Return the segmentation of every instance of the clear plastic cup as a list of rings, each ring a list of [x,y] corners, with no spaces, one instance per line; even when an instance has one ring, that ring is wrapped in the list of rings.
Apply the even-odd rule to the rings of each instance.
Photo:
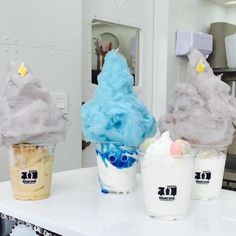
[[[143,154],[141,160],[141,164],[142,180],[144,200],[146,211],[149,216],[157,218],[161,220],[176,220],[184,218],[187,214],[189,207],[190,200],[191,196],[191,188],[192,184],[193,172],[194,160],[192,155],[185,155],[180,157],[176,157],[165,155],[161,155],[153,153],[151,154]]]
[[[195,158],[194,173],[193,185],[192,190],[192,198],[195,199],[209,200],[217,198],[220,195],[222,186],[226,157],[226,153],[227,147],[221,147],[199,146],[193,146],[193,150]]]
[[[52,177],[52,168],[54,153],[55,146],[40,145],[24,144],[18,144],[10,147],[10,174],[13,194],[16,199],[23,200],[37,200],[46,198],[49,196],[50,192]]]
[[[128,147],[118,143],[107,142],[109,143],[100,143],[96,144],[96,151],[98,171],[101,190],[104,193],[128,193],[134,190],[136,186],[136,179],[137,157],[137,148]]]

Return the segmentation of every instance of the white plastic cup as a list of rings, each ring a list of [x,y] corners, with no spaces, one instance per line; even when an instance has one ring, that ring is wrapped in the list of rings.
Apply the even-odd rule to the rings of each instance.
[[[195,147],[197,146],[193,147],[195,157],[194,174],[192,192],[192,198],[194,199],[209,200],[217,198],[220,195],[222,186],[226,156],[226,147],[217,147],[201,146]]]
[[[43,199],[49,197],[51,187],[52,177],[52,168],[54,156],[54,145],[44,145],[22,144],[18,144],[10,147],[10,173],[12,189],[14,198],[21,200],[36,200]]]
[[[96,144],[96,151],[98,171],[101,190],[101,192],[106,193],[127,193],[131,192],[135,189],[136,185],[136,179],[137,157],[137,148],[127,147],[121,144],[117,143],[107,142],[109,143],[102,143]]]
[[[151,154],[144,154],[141,159],[141,163],[142,179],[144,200],[146,211],[149,216],[157,218],[161,220],[176,220],[184,218],[187,214],[189,207],[190,200],[191,196],[191,186],[192,184],[194,160],[192,155],[187,155],[180,157],[176,157],[165,155],[160,155],[153,153]]]

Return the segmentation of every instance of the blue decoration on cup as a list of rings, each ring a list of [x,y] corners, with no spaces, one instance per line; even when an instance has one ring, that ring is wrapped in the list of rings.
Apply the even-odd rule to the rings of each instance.
[[[109,194],[109,191],[107,189],[101,188],[101,192],[105,194]]]
[[[98,176],[99,182],[101,190],[101,192],[105,194],[109,194],[109,190],[108,190],[105,188],[104,187],[99,175]]]
[[[101,143],[100,146],[99,151],[97,147],[96,154],[100,156],[105,166],[108,167],[107,161],[108,162],[117,168],[120,169],[128,168],[132,166],[137,161],[136,156],[138,153],[136,148],[131,148],[125,147],[125,146],[118,143]]]

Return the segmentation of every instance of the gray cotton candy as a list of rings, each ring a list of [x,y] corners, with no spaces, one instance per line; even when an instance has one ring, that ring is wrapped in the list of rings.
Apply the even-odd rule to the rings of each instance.
[[[19,65],[12,63],[9,68],[10,68],[8,74],[2,93],[0,96],[0,145],[9,145],[22,143],[39,144],[55,144],[58,142],[63,140],[68,127],[68,123],[66,118],[62,112],[53,104],[49,91],[41,87],[40,83],[35,79],[30,71],[22,78],[18,73]]]
[[[199,145],[227,146],[232,142],[234,131],[234,126],[236,123],[236,99],[230,95],[230,87],[225,83],[221,81],[221,76],[215,76],[211,68],[201,53],[197,50],[193,49],[189,55],[189,60],[187,72],[187,83],[178,83],[175,88],[173,103],[169,106],[167,112],[159,119],[159,126],[160,132],[169,131],[172,138],[174,139],[181,138],[186,140],[192,144]],[[204,72],[200,73],[196,71],[196,67],[201,59],[205,67]]]

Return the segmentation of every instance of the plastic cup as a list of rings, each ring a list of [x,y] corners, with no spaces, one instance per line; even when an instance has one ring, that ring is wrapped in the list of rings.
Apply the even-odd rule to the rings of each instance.
[[[13,195],[16,199],[23,200],[36,200],[43,199],[49,197],[52,179],[52,168],[54,152],[54,146],[40,145],[22,144],[18,144],[10,147],[10,173]]]
[[[191,186],[192,184],[194,160],[192,155],[187,155],[179,157],[175,157],[166,155],[160,155],[154,153],[150,154],[144,154],[141,160],[141,164],[142,180],[144,201],[145,205],[146,211],[149,216],[157,218],[161,220],[176,220],[184,218],[187,214],[189,207],[190,200],[191,196]]]
[[[134,190],[136,186],[136,179],[137,157],[137,148],[128,147],[118,143],[100,143],[96,145],[96,151],[98,171],[99,179],[101,190],[101,192],[106,193],[128,193]]]
[[[192,198],[196,199],[209,200],[217,198],[220,195],[222,186],[226,156],[226,147],[218,147],[201,146],[197,147],[193,147],[195,158],[194,174],[192,192]]]

